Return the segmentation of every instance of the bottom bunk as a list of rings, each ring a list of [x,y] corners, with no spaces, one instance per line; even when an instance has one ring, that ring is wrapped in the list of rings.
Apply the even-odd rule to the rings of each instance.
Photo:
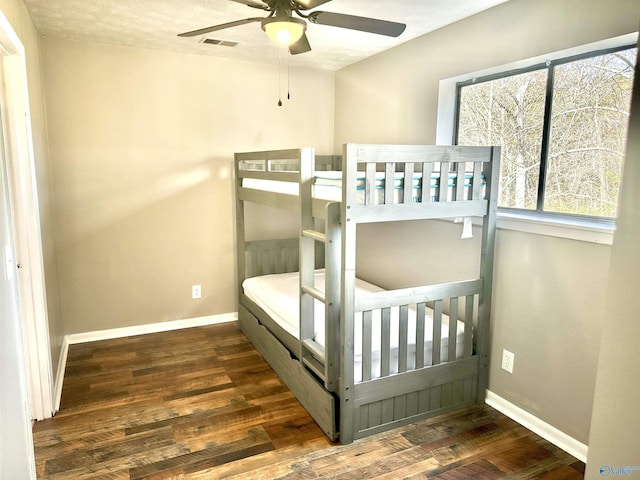
[[[444,310],[441,303],[436,312],[428,306],[407,306],[405,316],[399,314],[401,306],[389,309],[386,332],[380,311],[368,315],[358,314],[354,322],[354,376],[350,402],[340,402],[339,394],[327,391],[322,381],[299,360],[299,341],[296,328],[297,322],[299,280],[297,272],[255,277],[245,280],[239,303],[239,322],[243,331],[331,440],[358,438],[476,403],[477,397],[478,358],[472,354],[472,312],[464,313],[463,319],[452,322],[443,310],[451,311],[451,301]],[[322,345],[323,315],[316,303],[316,341]],[[374,285],[359,280],[358,289],[362,292],[385,292]],[[347,436],[340,437],[340,426],[350,430]],[[320,270],[315,273],[321,283],[324,272]],[[468,306],[473,310],[473,301]]]
[[[416,370],[416,362],[420,362],[419,368],[432,365],[433,359],[433,347],[434,313],[431,308],[425,307],[422,328],[425,338],[417,339],[419,313],[415,306],[408,306],[406,318],[406,348],[402,348],[400,328],[401,324],[399,307],[390,308],[388,318],[388,345],[385,349],[385,334],[383,326],[382,309],[376,309],[371,312],[368,331],[364,327],[364,320],[362,312],[356,313],[354,320],[354,381],[359,382],[408,370]],[[299,339],[300,282],[298,272],[253,277],[245,280],[242,284],[244,295],[264,311],[273,323],[268,327],[292,352],[296,352]],[[448,314],[442,313],[440,319],[440,339],[439,358],[449,360],[460,359],[465,356],[465,323],[459,320],[451,326]],[[325,313],[324,302],[314,301],[314,324],[312,340],[320,346],[322,351],[325,347]],[[356,295],[374,294],[385,291],[378,286],[357,278],[355,291]],[[325,269],[317,269],[314,276],[315,285],[322,293],[325,283]],[[421,344],[423,351],[417,356],[416,344]],[[449,337],[452,333],[452,351],[450,356],[449,347]],[[318,360],[323,365],[326,360],[320,353]],[[404,366],[402,356],[406,359]]]

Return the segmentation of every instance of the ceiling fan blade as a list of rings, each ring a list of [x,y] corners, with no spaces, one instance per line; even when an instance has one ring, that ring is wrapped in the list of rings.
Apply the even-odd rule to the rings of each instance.
[[[269,10],[269,7],[265,4],[250,0],[230,0],[232,1],[246,5],[250,7],[265,10]]]
[[[296,0],[296,2],[301,8],[300,7],[301,10],[312,9],[324,4],[327,3],[333,0]]]
[[[311,47],[308,41],[306,34],[303,34],[299,40],[293,44],[289,46],[289,50],[290,54],[295,55],[307,52],[311,50]]]
[[[261,17],[253,17],[245,19],[226,23],[213,26],[207,27],[192,31],[182,33],[177,35],[180,37],[189,37],[196,36],[208,33],[215,31],[233,27],[239,26],[250,23],[256,22],[260,22],[265,18]]]
[[[313,23],[350,29],[394,37],[397,37],[404,32],[406,26],[405,24],[370,18],[330,12],[312,12],[309,16],[309,20]]]

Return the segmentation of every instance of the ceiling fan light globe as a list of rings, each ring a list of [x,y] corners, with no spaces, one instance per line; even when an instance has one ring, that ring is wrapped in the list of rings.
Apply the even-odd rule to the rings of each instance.
[[[281,45],[289,46],[300,40],[306,29],[306,23],[302,20],[288,17],[290,18],[270,18],[263,21],[262,26],[268,37],[275,43]]]
[[[284,45],[289,45],[291,42],[292,37],[291,33],[288,28],[283,28],[279,30],[278,30],[276,34],[277,36],[277,42]]]

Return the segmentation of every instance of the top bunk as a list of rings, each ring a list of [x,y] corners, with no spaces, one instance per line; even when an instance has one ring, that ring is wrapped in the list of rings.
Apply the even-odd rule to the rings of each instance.
[[[348,221],[359,223],[476,216],[487,216],[493,186],[497,186],[497,177],[499,170],[499,147],[410,145],[344,144],[341,156],[316,156],[313,147],[281,150],[235,153],[236,188],[238,200],[247,201],[298,212],[304,199],[310,199],[314,218],[326,218],[327,203],[341,202]]]

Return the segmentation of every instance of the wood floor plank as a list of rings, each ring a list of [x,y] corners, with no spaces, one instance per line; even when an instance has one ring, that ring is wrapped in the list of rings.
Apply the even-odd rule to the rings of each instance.
[[[485,480],[490,480],[504,478],[505,472],[502,471],[490,462],[484,459],[479,460],[445,472],[432,478],[439,480],[466,480],[470,479]]]
[[[402,478],[402,471],[408,468],[407,473],[416,471],[416,468],[430,469],[438,466],[438,461],[432,456],[419,447],[411,447],[406,444],[396,451],[385,452],[381,455],[369,458],[357,459],[354,461],[348,462],[340,469],[329,473],[321,472],[323,477],[329,479],[366,479],[383,477],[394,478]]]
[[[291,420],[280,420],[265,424],[263,426],[275,448],[285,448],[290,446],[302,444],[307,441],[315,439],[323,435],[320,428],[306,412],[302,408]]]
[[[242,439],[232,442],[214,445],[207,448],[139,467],[131,469],[130,473],[131,479],[140,479],[159,474],[172,476],[193,472],[214,466],[223,464],[260,453],[273,450],[267,435],[259,429],[249,430]]]
[[[520,471],[537,464],[552,457],[552,453],[548,450],[543,448],[535,442],[528,438],[524,438],[508,450],[500,452],[487,458],[489,462],[495,465],[503,472],[510,474]]]
[[[65,470],[70,466],[74,468],[81,467],[91,467],[92,465],[104,463],[117,458],[120,463],[123,457],[129,457],[137,453],[144,452],[150,449],[157,449],[175,445],[175,441],[171,427],[152,431],[107,442],[101,445],[94,445],[89,449],[78,449],[56,457],[46,462],[45,474],[58,473]]]
[[[367,479],[426,478],[453,479],[534,478],[575,480],[583,478],[585,465],[488,406],[475,406],[418,422],[345,445],[331,442],[240,331],[236,322],[70,346],[60,412],[53,418],[34,424],[33,432],[38,478],[45,479],[207,479]]]
[[[541,480],[579,480],[584,478],[584,471],[582,468],[578,469],[566,465],[548,472],[545,474],[538,477]]]
[[[278,448],[270,452],[257,455],[209,469],[205,469],[185,475],[185,480],[202,480],[214,478],[223,478],[233,480],[243,480],[249,478],[256,480],[269,480],[289,475],[296,469],[300,459],[315,452],[326,450],[334,445],[324,435],[309,441],[302,441],[289,447]]]

